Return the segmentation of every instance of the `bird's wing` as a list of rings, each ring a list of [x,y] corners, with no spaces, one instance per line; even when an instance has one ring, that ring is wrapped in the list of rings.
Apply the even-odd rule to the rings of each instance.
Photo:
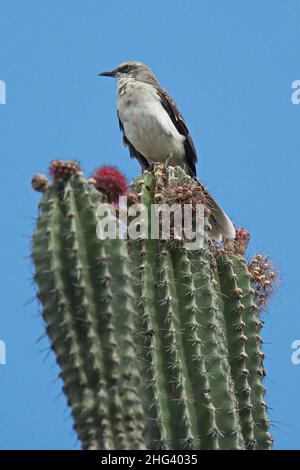
[[[117,112],[120,130],[122,131],[123,137],[123,142],[126,147],[128,147],[131,158],[136,158],[139,162],[143,170],[147,169],[151,166],[150,165],[147,159],[135,149],[135,148],[130,142],[127,138],[125,134],[124,127],[119,115],[119,112]]]
[[[186,139],[184,143],[185,147],[185,152],[186,160],[188,167],[193,175],[196,176],[196,172],[197,154],[191,137],[187,126],[182,115],[178,109],[173,99],[163,88],[159,87],[157,91],[162,105],[167,112],[176,128],[180,134],[186,137]]]

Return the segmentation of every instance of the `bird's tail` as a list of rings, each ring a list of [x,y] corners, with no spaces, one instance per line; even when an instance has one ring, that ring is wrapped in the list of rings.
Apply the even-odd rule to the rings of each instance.
[[[212,238],[218,241],[222,241],[222,238],[225,237],[229,239],[234,239],[236,234],[235,228],[232,222],[220,206],[216,202],[214,198],[211,195],[204,187],[197,177],[198,182],[201,186],[207,202],[207,205],[210,211],[209,221],[211,225],[211,230],[210,234]]]

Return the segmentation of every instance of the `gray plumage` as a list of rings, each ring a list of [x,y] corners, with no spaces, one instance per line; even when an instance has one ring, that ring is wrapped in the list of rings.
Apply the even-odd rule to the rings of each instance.
[[[149,168],[152,163],[158,162],[163,163],[167,162],[171,165],[178,165],[184,167],[189,174],[196,177],[197,154],[187,126],[173,99],[161,86],[149,67],[141,62],[131,61],[122,64],[112,71],[98,74],[104,76],[114,77],[118,80],[117,109],[120,128],[123,134],[124,145],[128,147],[131,157],[136,158],[144,169]],[[211,211],[212,237],[218,240],[222,239],[223,235],[229,238],[234,238],[235,230],[231,221],[207,191],[207,196]]]

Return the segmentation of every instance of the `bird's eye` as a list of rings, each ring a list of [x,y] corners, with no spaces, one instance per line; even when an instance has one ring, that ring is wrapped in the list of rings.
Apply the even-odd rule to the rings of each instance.
[[[127,72],[129,72],[130,68],[127,64],[126,66],[124,66],[122,71],[126,73]]]

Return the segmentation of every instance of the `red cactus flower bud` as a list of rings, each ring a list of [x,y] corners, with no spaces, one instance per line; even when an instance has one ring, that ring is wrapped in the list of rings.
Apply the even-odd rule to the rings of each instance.
[[[250,238],[250,234],[243,228],[236,228],[236,234],[235,239],[224,239],[224,245],[225,251],[243,256],[245,254]]]
[[[235,245],[236,253],[241,255],[243,256],[246,251],[250,238],[250,234],[244,228],[243,228],[236,229]]]
[[[51,175],[52,175],[54,180],[61,179],[68,180],[72,175],[77,174],[82,174],[80,166],[78,162],[76,161],[65,161],[53,160],[50,164],[49,171]]]
[[[92,177],[95,181],[96,188],[106,196],[108,201],[112,203],[117,203],[119,196],[123,196],[127,194],[128,190],[128,182],[126,178],[116,167],[110,166],[103,166],[96,170]]]

